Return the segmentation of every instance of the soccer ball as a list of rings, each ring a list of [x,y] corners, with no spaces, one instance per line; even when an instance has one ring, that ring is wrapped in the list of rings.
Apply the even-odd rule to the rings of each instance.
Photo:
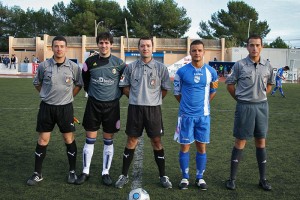
[[[128,200],[150,200],[150,196],[149,196],[148,192],[141,188],[136,188],[138,189],[134,189],[129,193]]]

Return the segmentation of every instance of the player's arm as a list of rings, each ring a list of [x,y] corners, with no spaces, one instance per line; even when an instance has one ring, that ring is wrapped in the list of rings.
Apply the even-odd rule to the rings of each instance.
[[[227,84],[227,90],[234,99],[237,100],[236,98],[235,91],[236,89],[234,84]]]
[[[270,84],[267,84],[267,85],[266,93],[269,94],[272,90],[272,86],[274,85]]]
[[[174,95],[174,96],[179,103],[180,103],[181,97],[181,95]]]
[[[73,89],[73,97],[74,97],[78,94],[82,87],[80,86],[75,86]]]
[[[123,87],[123,94],[127,96],[129,99],[130,87],[131,86],[125,86],[127,87]]]
[[[178,73],[180,72],[177,71],[175,75],[173,84],[174,88],[174,91],[173,92],[174,96],[179,103],[180,103],[181,99],[181,79]]]
[[[90,81],[90,77],[91,77],[89,69],[87,63],[86,64],[87,60],[83,65],[82,72],[82,78],[84,85],[84,89],[87,93],[88,91]]]
[[[36,90],[39,92],[41,91],[42,86],[40,85],[35,85]]]
[[[162,93],[162,100],[167,94],[167,90],[163,89],[161,89]]]
[[[216,93],[218,86],[218,79],[214,80],[216,81],[210,83],[210,99],[208,100],[212,101],[216,95]]]
[[[209,101],[211,102],[214,98],[216,96],[216,92],[212,92],[214,93],[210,93],[210,97]]]

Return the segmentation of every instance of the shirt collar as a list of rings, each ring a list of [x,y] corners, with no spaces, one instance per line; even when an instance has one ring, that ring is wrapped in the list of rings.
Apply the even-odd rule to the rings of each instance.
[[[259,64],[264,66],[268,63],[266,62],[270,62],[264,59],[264,58],[260,56]],[[250,65],[255,63],[251,60],[249,55],[248,55],[246,60],[248,65],[249,63]]]
[[[152,69],[152,67],[153,69],[155,65],[155,61],[153,57],[150,62],[146,63],[144,63],[141,59],[139,60],[141,64],[141,66],[146,66]]]
[[[65,60],[63,64],[60,66],[70,66],[70,62],[68,61],[71,61],[67,58],[65,58]],[[55,66],[57,63],[53,57],[51,57],[50,60]]]

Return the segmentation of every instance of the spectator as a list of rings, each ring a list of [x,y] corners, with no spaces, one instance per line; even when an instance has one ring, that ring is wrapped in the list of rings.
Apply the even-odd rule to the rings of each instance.
[[[37,57],[34,56],[36,55],[32,55],[32,63],[39,63],[39,61]]]
[[[30,62],[28,57],[26,56],[25,55],[24,62],[25,63],[29,63]]]
[[[6,66],[7,69],[10,62],[10,60],[7,55],[6,55],[3,60],[3,62]]]
[[[12,54],[12,56],[10,60],[11,61],[10,64],[10,70],[13,63],[15,70],[16,68],[16,67],[18,60],[16,56],[14,55],[16,54]]]

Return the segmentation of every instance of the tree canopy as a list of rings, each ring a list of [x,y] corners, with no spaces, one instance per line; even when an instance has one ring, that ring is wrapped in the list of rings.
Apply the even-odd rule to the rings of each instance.
[[[187,32],[191,24],[191,20],[187,15],[186,9],[182,7],[178,7],[174,0],[127,0],[127,7],[121,8],[117,2],[109,0],[71,0],[69,4],[65,5],[63,1],[59,2],[52,7],[52,12],[42,9],[35,11],[32,9],[23,10],[18,6],[10,7],[4,6],[0,0],[0,24],[1,28],[0,33],[0,51],[6,51],[8,47],[7,40],[9,36],[20,37],[31,37],[42,36],[43,34],[77,36],[84,35],[91,36],[95,36],[95,29],[97,26],[97,32],[104,31],[110,31],[115,37],[124,36],[126,32],[125,23],[126,18],[128,23],[129,37],[135,37],[150,36],[174,38],[180,38]]]
[[[202,38],[210,39],[214,38],[218,38],[225,37],[227,42],[226,46],[244,46],[245,42],[248,37],[248,30],[250,35],[253,34],[257,34],[264,38],[270,31],[269,26],[266,21],[258,21],[258,14],[254,8],[248,5],[242,1],[229,1],[227,5],[228,11],[222,9],[216,13],[212,14],[211,19],[207,22],[201,21],[199,24],[201,30],[196,33]]]
[[[274,48],[289,48],[289,45],[284,42],[280,37],[277,37],[274,41],[267,45],[265,45],[265,47]]]

